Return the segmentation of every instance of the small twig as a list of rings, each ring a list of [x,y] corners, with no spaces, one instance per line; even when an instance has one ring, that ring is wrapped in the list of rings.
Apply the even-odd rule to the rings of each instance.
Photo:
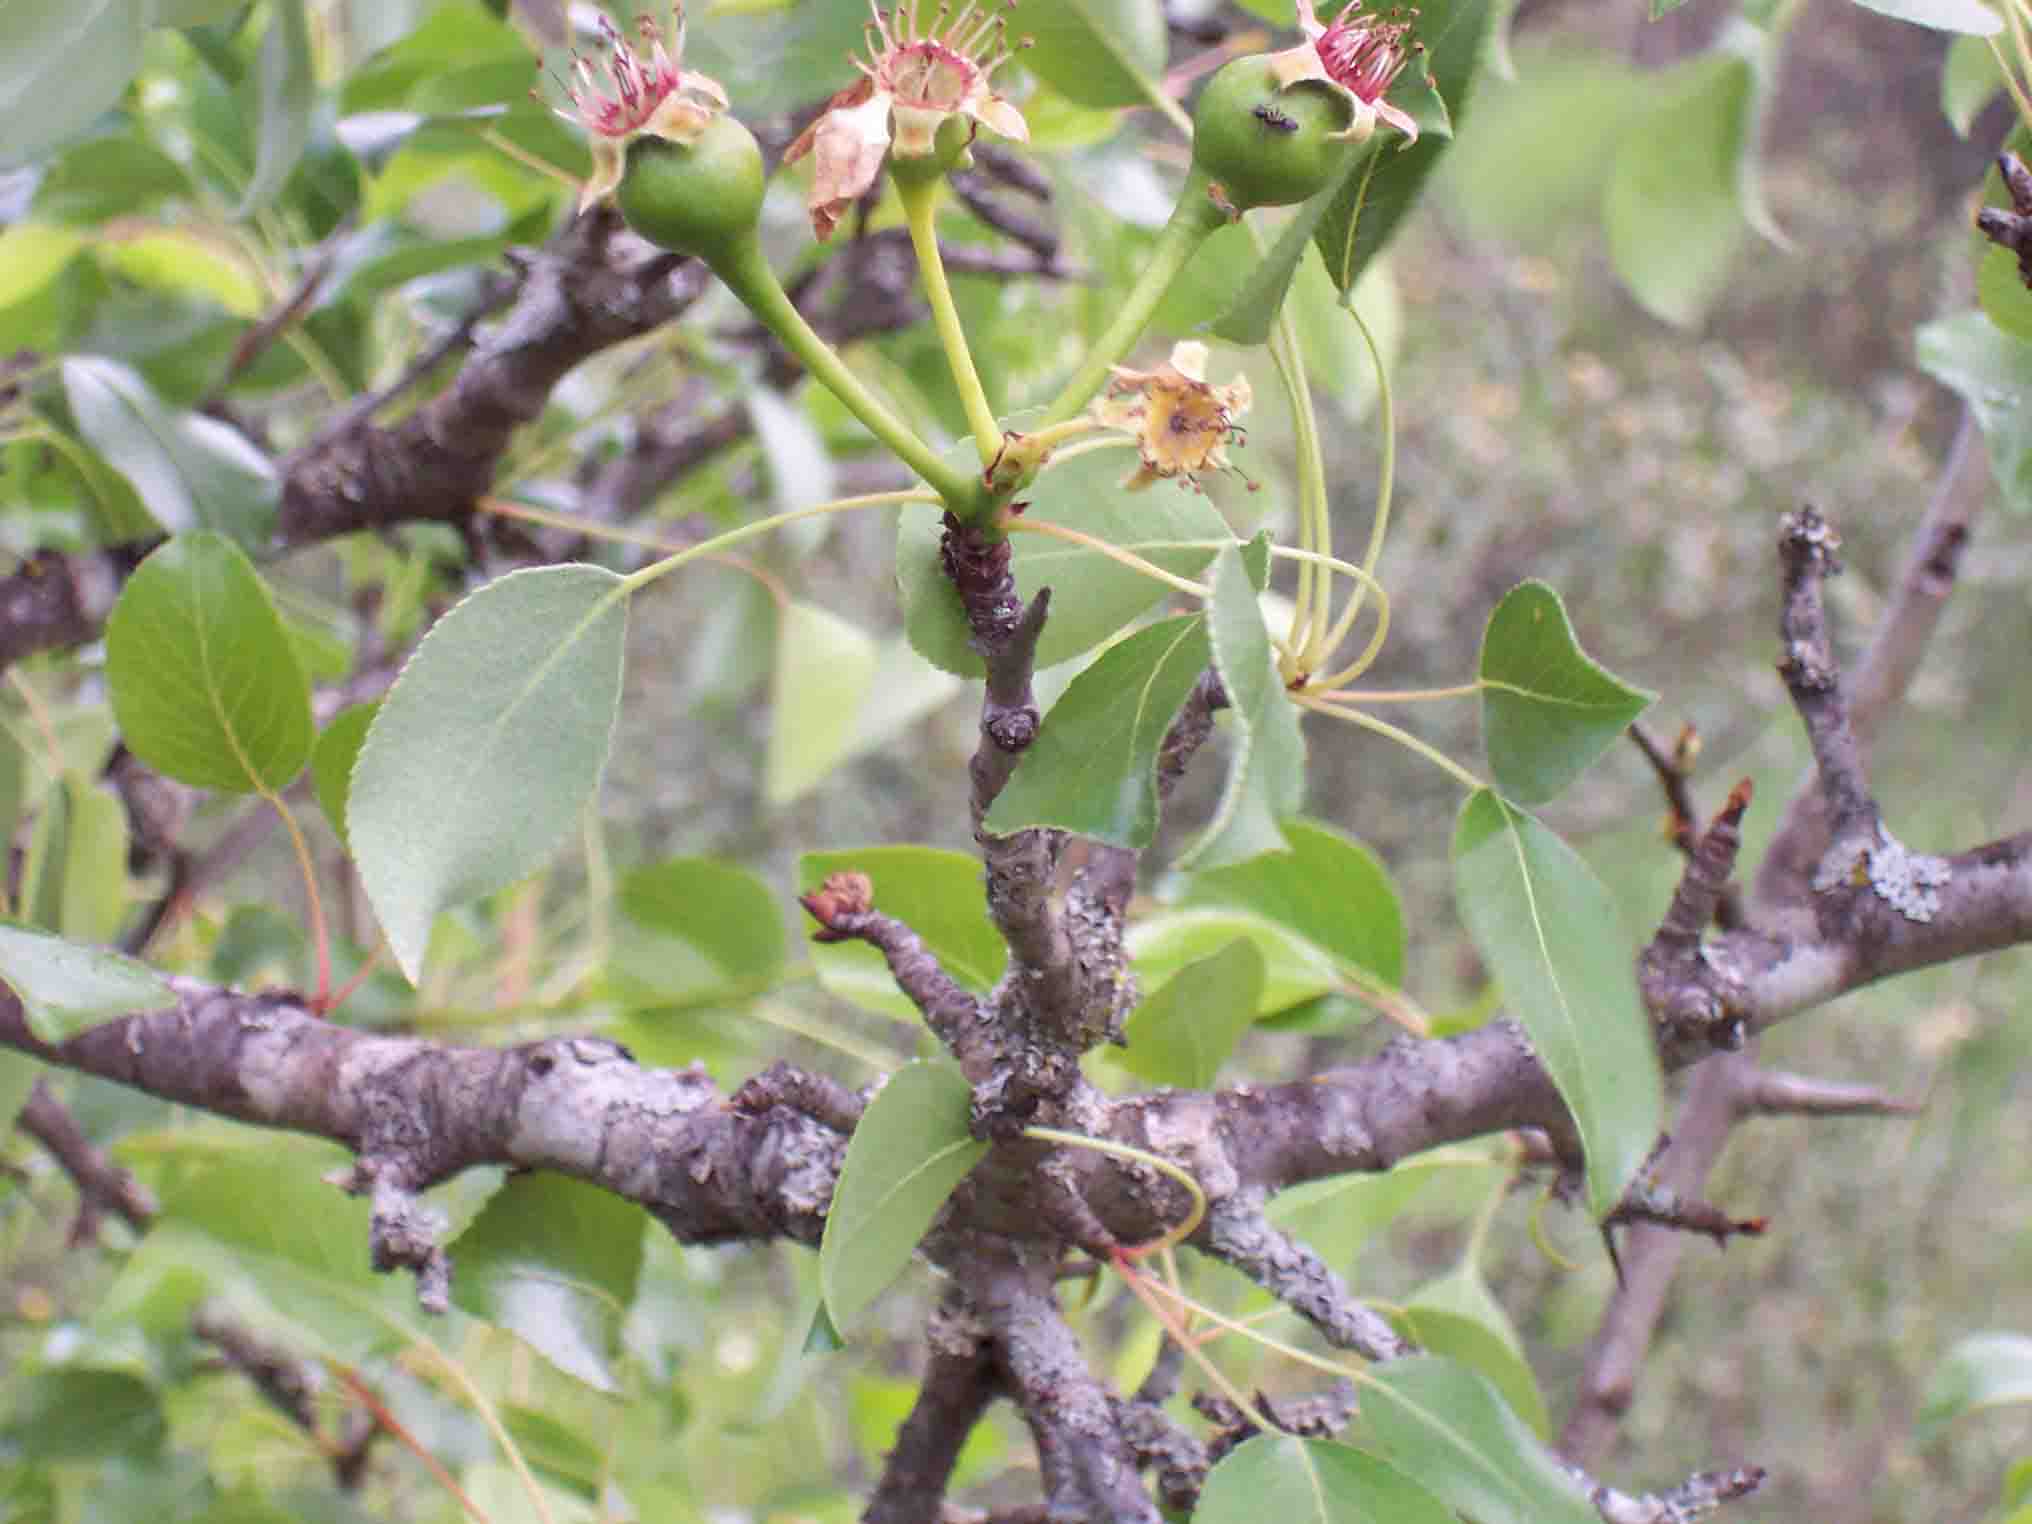
[[[208,412],[218,406],[231,384],[286,332],[297,323],[309,309],[335,264],[341,242],[353,229],[353,217],[350,213],[323,243],[288,298],[243,334],[231,354],[224,374],[198,405],[198,410]]]
[[[1825,582],[1841,570],[1836,554],[1841,542],[1831,525],[1810,505],[1784,518],[1779,536],[1784,589],[1779,625],[1783,651],[1778,670],[1805,728],[1830,812],[1830,834],[1836,841],[1873,836],[1880,816],[1870,792],[1860,745],[1851,726],[1843,695],[1823,593]]]
[[[959,1060],[969,1079],[979,1084],[996,1058],[995,1047],[979,1022],[980,1001],[950,976],[920,936],[902,921],[873,909],[873,885],[865,874],[836,873],[828,877],[820,890],[800,897],[800,903],[818,924],[817,939],[823,942],[864,941],[881,951],[899,988],[922,1013],[928,1026]]]
[[[1743,778],[1731,792],[1726,804],[1698,839],[1687,842],[1688,861],[1681,880],[1651,945],[1662,954],[1683,958],[1694,955],[1706,929],[1716,918],[1716,912],[1730,881],[1741,846],[1741,822],[1754,793],[1750,779]]]
[[[16,1118],[16,1126],[43,1146],[68,1176],[79,1193],[79,1208],[68,1238],[74,1246],[94,1241],[105,1213],[117,1214],[137,1233],[145,1231],[160,1208],[155,1198],[131,1173],[117,1165],[87,1137],[81,1126],[50,1090],[46,1080],[37,1079]]]
[[[190,1320],[193,1335],[217,1348],[226,1363],[246,1377],[272,1406],[314,1438],[319,1437],[317,1398],[325,1383],[320,1367],[260,1338],[227,1314],[221,1305],[207,1302],[194,1309]]]
[[[1739,1116],[1915,1116],[1924,1109],[1924,1101],[1895,1097],[1876,1086],[1821,1080],[1782,1071],[1759,1069],[1752,1072],[1738,1096]]]
[[[1975,520],[1986,500],[1989,480],[1986,452],[1972,413],[1966,409],[1923,518],[1911,537],[1891,598],[1850,685],[1849,723],[1865,748],[1912,681],[1954,589]],[[1786,805],[1756,875],[1755,898],[1765,920],[1787,904],[1799,904],[1829,842],[1829,820],[1816,773],[1810,770]]]
[[[1708,1202],[1681,1196],[1668,1187],[1651,1180],[1640,1179],[1632,1182],[1622,1201],[1602,1220],[1605,1239],[1615,1227],[1641,1223],[1681,1232],[1703,1234],[1713,1239],[1718,1247],[1724,1247],[1731,1236],[1761,1236],[1769,1226],[1768,1217],[1734,1218]]]
[[[852,1135],[866,1106],[861,1096],[831,1077],[795,1068],[779,1059],[766,1070],[746,1080],[728,1101],[732,1109],[755,1117],[779,1105],[819,1122],[844,1135]]]
[[[1211,1464],[1207,1447],[1168,1417],[1160,1403],[1139,1397],[1115,1403],[1115,1416],[1141,1467],[1154,1469],[1159,1502],[1175,1514],[1189,1514],[1196,1503]],[[1168,1348],[1179,1348],[1167,1339]]]
[[[1396,1333],[1382,1317],[1357,1300],[1340,1276],[1313,1250],[1268,1222],[1260,1201],[1239,1194],[1214,1203],[1195,1245],[1248,1277],[1308,1321],[1334,1348],[1351,1349],[1371,1360],[1389,1360],[1411,1354],[1415,1348]]]
[[[1586,1492],[1588,1498],[1606,1524],[1687,1524],[1724,1503],[1752,1495],[1762,1484],[1767,1474],[1763,1467],[1749,1466],[1726,1471],[1699,1473],[1666,1493],[1631,1496],[1597,1483],[1577,1468],[1567,1467],[1568,1473]]]
[[[382,387],[363,393],[330,421],[320,432],[321,439],[344,436],[364,427],[379,410],[437,370],[451,356],[469,345],[480,323],[514,299],[520,282],[509,276],[492,271],[483,285],[479,300],[453,326],[410,360],[400,373]]]

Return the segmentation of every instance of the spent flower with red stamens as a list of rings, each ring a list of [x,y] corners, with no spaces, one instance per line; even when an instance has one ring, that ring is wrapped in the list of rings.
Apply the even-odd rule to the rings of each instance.
[[[968,0],[955,16],[949,2],[941,4],[929,27],[921,25],[922,0],[902,0],[887,14],[871,2],[874,18],[867,28],[870,59],[852,59],[864,77],[834,97],[827,109],[784,153],[786,165],[810,154],[814,163],[814,179],[808,202],[816,236],[825,240],[846,211],[873,183],[887,151],[903,158],[928,158],[935,154],[938,131],[949,119],[966,119],[969,139],[980,124],[1014,141],[1028,141],[1027,125],[1017,108],[992,90],[989,78],[1014,55],[1006,36],[1006,19]]]
[[[723,87],[705,75],[680,69],[684,24],[682,6],[672,6],[671,42],[667,48],[663,29],[646,13],[638,21],[643,46],[632,49],[614,23],[602,14],[598,24],[606,50],[600,65],[574,52],[573,79],[565,85],[574,109],[556,113],[585,127],[592,137],[593,173],[581,191],[580,211],[613,192],[623,176],[628,145],[639,137],[655,137],[693,145],[729,103]]]
[[[1303,45],[1270,56],[1271,68],[1283,88],[1305,81],[1328,85],[1343,97],[1354,111],[1351,125],[1337,136],[1361,142],[1371,137],[1379,120],[1416,142],[1417,123],[1406,113],[1383,98],[1421,45],[1411,39],[1413,12],[1393,11],[1381,16],[1363,15],[1361,0],[1352,0],[1329,25],[1318,22],[1313,0],[1297,0],[1298,22],[1308,41]]]

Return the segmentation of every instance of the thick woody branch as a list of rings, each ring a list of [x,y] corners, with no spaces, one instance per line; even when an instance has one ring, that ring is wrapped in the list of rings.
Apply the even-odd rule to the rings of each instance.
[[[786,1107],[746,1116],[726,1105],[704,1069],[646,1070],[614,1043],[564,1037],[502,1049],[464,1048],[413,1039],[374,1036],[318,1020],[289,995],[246,996],[176,979],[177,1006],[108,1022],[53,1046],[34,1037],[12,995],[0,995],[0,1043],[49,1061],[234,1119],[336,1140],[359,1156],[346,1187],[374,1195],[377,1257],[428,1267],[434,1228],[416,1195],[471,1166],[489,1164],[549,1170],[593,1183],[644,1206],[684,1242],[705,1243],[785,1237],[815,1245],[844,1152],[845,1137]]]
[[[1019,1406],[1036,1442],[1049,1518],[1106,1520],[1113,1524],[1158,1524],[1161,1517],[1141,1482],[1136,1457],[1116,1419],[1114,1400],[1089,1366],[1077,1338],[1061,1313],[1053,1290],[1051,1261],[1013,1256],[999,1263],[981,1265],[975,1303],[991,1332],[1004,1383]]]
[[[509,315],[487,335],[447,390],[392,426],[382,427],[349,413],[285,463],[279,538],[285,545],[306,543],[365,528],[418,519],[460,520],[491,485],[496,463],[514,431],[538,416],[559,379],[588,356],[667,322],[697,298],[708,281],[701,267],[646,248],[625,249],[616,243],[619,221],[601,209],[578,219],[564,234],[530,258],[522,291]]]
[[[987,1328],[967,1305],[963,1291],[952,1285],[931,1317],[927,1329],[929,1360],[911,1410],[901,1427],[870,1501],[862,1516],[862,1524],[939,1524],[948,1481],[963,1444],[997,1392],[997,1367]]]
[[[144,1231],[159,1209],[153,1194],[91,1142],[72,1114],[58,1101],[45,1080],[37,1080],[16,1119],[16,1126],[43,1146],[70,1178],[79,1195],[79,1208],[69,1236],[74,1245],[94,1241],[105,1214],[117,1214],[136,1232]]]
[[[449,387],[396,424],[378,426],[372,416],[391,396],[471,342],[474,326],[499,297],[496,291],[389,389],[362,397],[283,463],[281,505],[274,545],[287,548],[412,520],[461,521],[491,484],[498,459],[515,430],[538,416],[557,381],[588,356],[659,326],[681,312],[707,287],[704,268],[634,243],[620,244],[618,217],[600,210],[579,219],[541,252],[520,257],[528,272],[511,311],[481,341]],[[79,554],[37,553],[0,582],[0,669],[30,654],[81,644],[96,637],[126,575],[153,546],[146,542]]]

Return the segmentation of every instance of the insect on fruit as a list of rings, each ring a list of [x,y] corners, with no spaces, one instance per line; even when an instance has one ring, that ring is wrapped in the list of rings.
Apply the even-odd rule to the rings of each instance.
[[[1296,132],[1299,124],[1295,119],[1274,107],[1267,105],[1258,105],[1253,110],[1253,115],[1268,128],[1281,133]]]

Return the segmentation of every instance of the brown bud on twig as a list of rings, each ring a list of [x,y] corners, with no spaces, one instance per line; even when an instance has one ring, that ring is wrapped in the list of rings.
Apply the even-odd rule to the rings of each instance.
[[[1986,238],[2016,255],[2021,281],[2032,288],[2032,171],[2013,153],[2006,151],[1998,155],[1998,167],[2013,205],[2011,210],[1986,206],[1977,213],[1976,227]]]
[[[845,918],[867,914],[872,909],[873,889],[871,878],[863,873],[844,871],[829,875],[818,891],[800,897],[800,903],[819,924],[818,940],[835,941],[846,939],[856,933],[838,924]]]

